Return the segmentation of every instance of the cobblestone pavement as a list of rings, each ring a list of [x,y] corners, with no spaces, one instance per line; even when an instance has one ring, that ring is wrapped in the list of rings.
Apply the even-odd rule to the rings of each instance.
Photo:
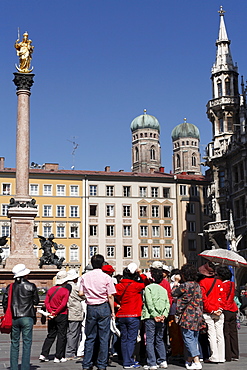
[[[68,361],[64,363],[59,363],[57,364],[52,361],[54,357],[54,351],[52,347],[50,358],[51,361],[42,363],[38,360],[40,353],[41,347],[46,336],[46,330],[42,329],[35,329],[34,331],[32,348],[31,361],[31,370],[82,370],[82,365],[81,361]],[[212,370],[216,369],[221,370],[229,370],[242,369],[242,370],[247,368],[247,326],[243,325],[239,331],[240,357],[239,361],[229,362],[222,364],[215,365],[213,364],[203,364],[203,370]],[[9,359],[10,341],[10,336],[5,334],[0,334],[0,370],[6,369],[10,369]],[[124,368],[117,361],[112,363],[113,364],[106,369],[108,370],[121,370]],[[184,365],[178,364],[170,364],[168,361],[168,369],[175,370],[173,369],[185,368]],[[141,370],[144,368],[139,368]]]

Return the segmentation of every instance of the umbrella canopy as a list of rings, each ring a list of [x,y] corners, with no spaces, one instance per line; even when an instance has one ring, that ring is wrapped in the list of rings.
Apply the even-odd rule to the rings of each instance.
[[[247,261],[241,256],[237,253],[233,251],[219,248],[219,249],[208,250],[202,251],[199,255],[213,262],[219,263],[223,265],[227,265],[237,267],[247,267]]]

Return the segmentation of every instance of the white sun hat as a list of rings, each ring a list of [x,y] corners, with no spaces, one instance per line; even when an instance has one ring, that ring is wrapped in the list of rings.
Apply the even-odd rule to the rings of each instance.
[[[78,271],[77,273],[76,269],[72,269],[74,268],[70,269],[67,273],[67,277],[68,279],[66,280],[71,281],[78,278],[79,276]]]
[[[55,280],[56,285],[61,285],[68,281],[68,279],[67,272],[64,270],[62,270],[58,272],[56,276],[56,282]]]
[[[131,262],[133,263],[128,264],[127,269],[128,267],[128,269],[133,275],[135,273],[138,267],[135,263]]]
[[[23,264],[18,264],[14,266],[12,270],[12,273],[14,273],[14,279],[16,278],[25,276],[29,274],[30,272],[30,270]]]

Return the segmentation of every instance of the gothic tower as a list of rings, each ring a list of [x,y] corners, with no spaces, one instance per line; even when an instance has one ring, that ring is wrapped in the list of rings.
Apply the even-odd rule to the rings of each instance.
[[[213,135],[213,148],[215,156],[220,156],[225,153],[228,147],[229,140],[233,133],[240,128],[239,115],[239,103],[238,80],[238,68],[233,63],[230,48],[230,41],[228,38],[224,20],[224,12],[221,6],[219,13],[220,15],[220,23],[218,40],[216,42],[217,48],[216,59],[211,71],[212,89],[213,98],[207,103],[207,114],[209,119],[212,123]]]
[[[161,149],[159,140],[160,130],[160,125],[157,119],[153,116],[147,114],[145,109],[143,114],[137,117],[131,122],[132,140],[132,171],[142,173],[149,173],[155,171],[159,171],[161,164]]]
[[[187,122],[185,118],[183,123],[176,126],[173,130],[171,135],[173,143],[173,172],[176,174],[180,173],[185,172],[189,174],[201,174],[200,157],[200,153],[199,148],[200,138],[199,129],[194,125]]]

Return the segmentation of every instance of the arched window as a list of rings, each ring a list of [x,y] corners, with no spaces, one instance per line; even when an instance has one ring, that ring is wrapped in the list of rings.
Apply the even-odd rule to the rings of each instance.
[[[178,169],[181,165],[180,159],[180,155],[177,155],[176,160],[176,166]]]
[[[218,97],[221,97],[222,95],[222,81],[219,79],[217,82],[218,93]]]
[[[225,89],[226,95],[231,95],[230,84],[230,80],[231,79],[227,78],[225,80]]]
[[[135,160],[136,162],[139,161],[139,151],[137,147],[135,149]]]
[[[151,160],[155,160],[156,159],[155,156],[155,148],[153,147],[151,147],[150,152],[150,158]]]
[[[192,155],[192,166],[196,166],[196,157],[194,153]]]

